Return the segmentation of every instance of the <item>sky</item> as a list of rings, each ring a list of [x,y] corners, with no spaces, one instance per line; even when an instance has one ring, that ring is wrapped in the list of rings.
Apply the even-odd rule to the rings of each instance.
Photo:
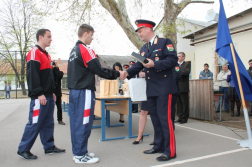
[[[133,51],[138,52],[138,50],[130,41],[118,23],[114,19],[98,2],[96,7],[100,14],[98,18],[94,16],[94,19],[88,21],[89,24],[94,27],[95,31],[94,35],[94,39],[90,46],[97,54],[104,55],[117,55],[122,56],[129,55]],[[52,31],[52,36],[53,40],[49,52],[54,60],[60,58],[63,60],[67,60],[70,52],[73,47],[78,39],[76,32],[76,24],[58,22],[52,19],[47,19],[46,23],[46,27]],[[146,19],[151,20],[157,23],[162,19],[163,15],[163,11],[162,6],[163,0],[158,1],[156,0],[141,0],[144,2],[141,8],[132,2],[132,3],[129,2],[133,0],[126,0],[129,17],[132,23],[135,28],[134,21],[137,19]],[[186,7],[178,17],[184,17],[190,19],[202,21],[206,21],[205,16],[208,10],[213,9],[219,14],[219,0],[213,0],[216,2],[213,4],[191,4]],[[242,11],[252,7],[252,1],[248,2],[243,0],[232,0],[235,2],[231,2],[231,0],[223,0],[224,6],[226,13],[227,17],[234,15]]]

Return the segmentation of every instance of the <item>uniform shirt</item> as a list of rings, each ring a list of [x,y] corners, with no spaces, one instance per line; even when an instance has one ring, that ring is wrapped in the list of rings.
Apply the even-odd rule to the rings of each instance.
[[[179,66],[181,66],[182,65],[184,61],[180,62],[178,62]]]
[[[95,85],[95,74],[103,78],[110,79],[115,79],[121,75],[118,71],[112,70],[106,68],[102,68],[100,63],[96,56],[94,51],[88,47],[82,42],[78,40],[76,44],[72,50],[69,57],[68,64],[68,88],[71,89],[88,89],[94,91],[96,90]]]
[[[28,96],[32,98],[32,99],[36,99],[41,95],[45,95],[45,97],[51,97],[53,96],[54,88],[54,82],[52,69],[51,62],[51,58],[49,54],[39,46],[37,44],[36,46],[32,48],[30,52],[28,53],[26,58],[27,64],[26,73],[27,77],[28,91]]]

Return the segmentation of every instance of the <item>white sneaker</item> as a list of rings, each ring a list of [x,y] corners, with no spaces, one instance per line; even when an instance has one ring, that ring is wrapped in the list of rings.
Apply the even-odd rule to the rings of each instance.
[[[88,153],[87,152],[88,156],[93,157],[95,157],[95,154],[93,153]],[[73,156],[73,161],[75,161],[75,157],[80,158],[84,156]]]
[[[77,156],[75,156],[75,163],[85,163],[89,164],[96,163],[99,161],[99,158],[95,157],[91,157],[86,154],[86,155],[81,157]]]

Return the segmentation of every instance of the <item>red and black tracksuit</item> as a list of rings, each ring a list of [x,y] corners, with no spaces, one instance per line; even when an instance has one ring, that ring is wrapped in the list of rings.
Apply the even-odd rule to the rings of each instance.
[[[31,99],[30,105],[29,118],[25,128],[24,133],[18,148],[20,152],[29,151],[34,143],[39,132],[40,134],[41,141],[45,150],[52,148],[54,145],[53,130],[54,132],[54,118],[53,120],[54,102],[53,94],[54,88],[54,83],[51,64],[51,58],[49,54],[39,46],[37,45],[31,49],[31,50],[27,55],[27,71],[26,71],[28,87],[28,95]],[[41,105],[39,101],[38,96],[42,96],[41,95],[45,96],[47,100],[46,105]]]
[[[70,126],[71,134],[72,150],[74,155],[79,156],[83,156],[88,152],[87,147],[88,139],[90,135],[92,127],[93,121],[94,110],[95,100],[95,74],[103,78],[110,79],[115,79],[120,76],[120,72],[100,67],[101,66],[94,51],[88,47],[81,41],[77,41],[76,45],[75,45],[70,54],[68,62],[68,88],[70,89],[69,96],[69,104]]]

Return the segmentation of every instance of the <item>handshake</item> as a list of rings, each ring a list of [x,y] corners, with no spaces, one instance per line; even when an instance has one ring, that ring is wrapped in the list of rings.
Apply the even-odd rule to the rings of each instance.
[[[146,58],[148,61],[148,63],[142,63],[144,67],[149,68],[153,68],[154,66],[154,61],[148,58]],[[125,80],[128,75],[128,72],[126,71],[119,71],[120,73],[120,77],[119,78],[123,80]],[[141,76],[139,77],[145,77],[145,75]]]
[[[120,73],[120,77],[118,77],[122,80],[125,80],[128,75],[128,72],[126,71],[119,71]]]

